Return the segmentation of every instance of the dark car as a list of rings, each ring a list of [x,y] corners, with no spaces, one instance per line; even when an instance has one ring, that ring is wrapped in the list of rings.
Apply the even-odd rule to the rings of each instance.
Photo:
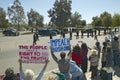
[[[56,36],[57,34],[57,32],[47,29],[40,29],[39,31],[38,29],[38,34],[42,36],[50,36],[51,33],[52,36]]]
[[[3,34],[6,36],[19,36],[19,32],[17,30],[13,29],[7,29],[3,31]]]
[[[93,29],[85,29],[81,31],[84,33],[88,33],[95,32],[95,30]]]
[[[58,34],[62,33],[61,32],[60,30],[56,29],[48,29],[55,32]]]

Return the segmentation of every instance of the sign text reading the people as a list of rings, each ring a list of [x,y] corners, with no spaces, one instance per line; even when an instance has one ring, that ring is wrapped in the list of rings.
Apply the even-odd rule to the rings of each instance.
[[[19,50],[19,55],[23,62],[24,63],[44,63],[46,59],[48,59],[49,56],[48,51],[48,47],[46,46],[39,46],[35,45],[37,46],[30,45],[32,46],[24,45],[20,45],[19,48],[20,52]]]

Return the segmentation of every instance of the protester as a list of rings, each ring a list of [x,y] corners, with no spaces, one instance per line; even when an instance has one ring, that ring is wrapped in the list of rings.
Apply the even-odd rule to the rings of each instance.
[[[58,59],[53,52],[51,48],[51,53],[52,57],[54,60],[58,65],[59,71],[65,75],[66,80],[70,80],[70,71],[69,73],[70,65],[70,57],[67,59],[65,59],[66,55],[66,53],[65,52],[61,52],[60,55],[61,59]],[[70,55],[71,55],[71,49],[70,51]]]
[[[101,49],[100,42],[98,41],[95,43],[96,47],[96,48],[98,52],[98,58],[100,58]]]
[[[72,56],[71,57],[73,61],[75,61],[78,66],[81,67],[82,63],[81,53],[80,55],[81,51],[80,53],[80,47],[77,43],[77,46],[76,44],[74,48],[73,46]]]
[[[22,61],[23,60],[19,59],[19,64],[20,76],[20,80],[33,80],[35,76],[34,72],[30,69],[26,69],[24,73],[23,70],[22,65]],[[41,80],[42,77],[47,66],[49,62],[48,58],[45,62],[45,65],[44,66],[35,80]]]
[[[19,80],[19,78],[17,77],[18,76],[14,74],[14,72],[13,68],[7,68],[5,72],[5,78],[4,76],[3,80]]]
[[[106,51],[107,49],[106,57],[106,65],[111,66],[113,65],[113,57],[112,50],[111,46],[107,46],[107,47]]]
[[[113,76],[114,70],[112,68],[112,66],[111,68],[108,64],[107,66],[102,68],[100,71],[100,75],[102,79],[103,80],[113,80]]]
[[[85,76],[81,68],[77,66],[76,62],[72,60],[70,62],[70,72],[72,76],[71,80],[86,80]]]
[[[83,71],[83,73],[87,72],[88,60],[87,56],[88,52],[88,48],[86,43],[82,43],[81,46],[81,51],[80,56],[81,54],[82,63],[81,67]]]
[[[92,50],[91,51],[92,54],[89,56],[89,60],[91,65],[91,79],[95,79],[93,78],[97,77],[98,67],[98,63],[99,61],[97,53],[97,50],[94,49]]]
[[[104,45],[106,45],[106,47],[112,44],[110,44],[111,42],[110,41],[112,40],[107,38],[109,37],[105,37],[105,41]]]
[[[106,54],[107,56],[106,48],[106,44],[107,43],[103,42],[102,55],[102,59],[101,60],[102,64],[102,68],[105,67],[106,67]]]
[[[113,60],[114,58],[114,64],[115,66],[119,64],[119,44],[118,37],[116,35],[113,40],[112,38],[111,44],[112,44],[113,58],[114,56]]]

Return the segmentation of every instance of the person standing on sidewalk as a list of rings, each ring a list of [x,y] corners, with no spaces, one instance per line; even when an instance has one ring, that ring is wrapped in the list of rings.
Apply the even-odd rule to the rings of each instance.
[[[33,35],[33,45],[36,45],[36,42],[38,38],[37,39],[36,31]]]
[[[82,63],[81,67],[83,71],[83,73],[87,72],[88,60],[87,56],[88,52],[88,47],[86,43],[82,43],[81,46],[81,51],[80,56],[81,54]]]
[[[101,64],[102,62],[102,68],[105,67],[106,67],[106,60],[107,50],[106,52],[107,49],[106,42],[103,42],[102,55]]]
[[[92,70],[91,75],[91,79],[95,79],[93,78],[97,77],[98,67],[98,63],[99,61],[97,53],[97,50],[94,49],[92,50],[91,51],[92,54],[89,56],[89,60],[91,65],[91,72]]]
[[[71,56],[68,58],[70,59],[65,59],[66,55],[66,53],[65,52],[61,52],[60,55],[61,59],[59,59],[57,58],[51,48],[51,53],[52,57],[54,60],[58,65],[59,71],[65,75],[66,79],[66,80],[70,80],[70,70],[69,72],[70,66],[70,60]],[[70,51],[70,55],[71,55],[71,49]]]
[[[77,66],[76,62],[72,60],[70,62],[70,72],[72,76],[72,79],[70,80],[86,80],[86,78],[81,68]]]
[[[76,35],[76,39],[79,39],[79,30],[77,28]]]
[[[111,46],[107,46],[106,53],[106,65],[107,65],[111,67],[113,64],[113,55]]]
[[[72,60],[75,61],[78,66],[81,67],[82,63],[81,53],[80,50],[81,50],[79,45],[77,43],[74,48],[73,46],[73,50],[71,56]]]
[[[112,42],[112,48],[113,54],[114,66],[119,65],[119,57],[120,53],[119,52],[119,44],[118,37],[116,35],[113,40],[112,38],[111,44]]]
[[[100,42],[98,41],[94,44],[96,45],[96,49],[98,52],[98,58],[100,58],[101,49]]]

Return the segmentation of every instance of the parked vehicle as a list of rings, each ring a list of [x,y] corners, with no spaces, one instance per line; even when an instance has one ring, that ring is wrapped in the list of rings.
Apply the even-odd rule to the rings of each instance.
[[[56,36],[57,34],[58,33],[49,29],[39,29],[38,32],[39,35],[44,36],[50,36],[51,33],[52,36]]]
[[[60,30],[56,29],[48,29],[55,32],[58,34],[62,33],[61,32]]]
[[[19,32],[17,30],[13,29],[7,29],[3,31],[3,34],[6,36],[19,36]]]
[[[93,29],[86,29],[81,31],[84,33],[88,33],[95,32],[95,30]]]

